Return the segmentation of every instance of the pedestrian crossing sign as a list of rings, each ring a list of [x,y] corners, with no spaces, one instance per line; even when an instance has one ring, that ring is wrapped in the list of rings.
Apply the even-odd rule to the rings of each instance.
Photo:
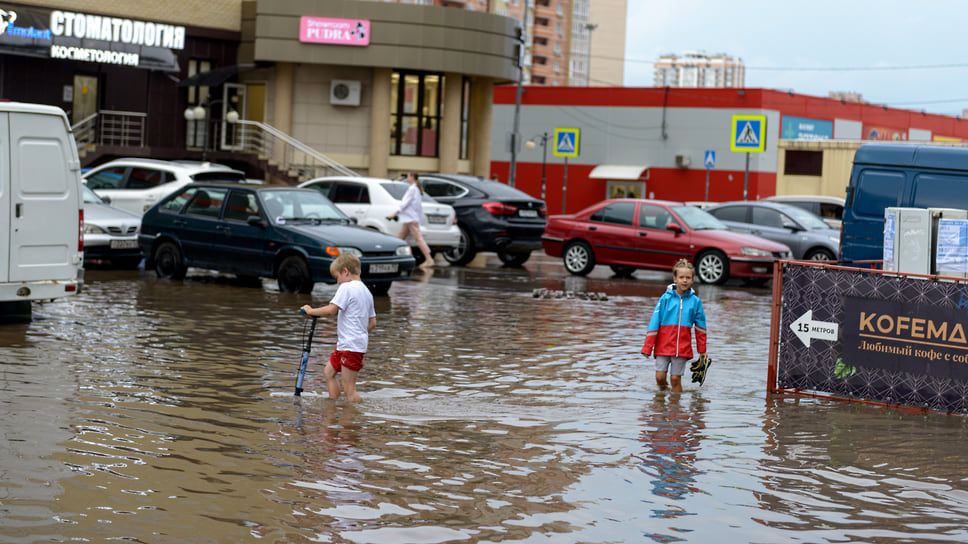
[[[577,157],[579,154],[579,145],[580,129],[574,128],[555,128],[555,144],[553,152],[554,156],[565,157]]]
[[[732,119],[731,142],[731,150],[739,152],[764,152],[766,145],[766,136],[765,132],[766,122],[766,116],[762,115],[733,115]]]

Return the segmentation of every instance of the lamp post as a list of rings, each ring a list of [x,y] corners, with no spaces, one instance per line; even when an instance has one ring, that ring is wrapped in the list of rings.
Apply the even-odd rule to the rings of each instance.
[[[542,147],[542,166],[541,189],[541,200],[545,202],[546,180],[546,162],[547,142],[550,135],[546,132],[534,137],[526,142],[525,147],[529,150],[534,150],[537,145],[535,140],[539,139]]]
[[[199,105],[187,107],[184,111],[184,118],[188,121],[197,121],[203,123],[203,143],[202,160],[206,162],[208,145],[210,137],[209,128],[211,126],[210,112],[213,105],[224,102],[220,99],[210,101],[206,100]],[[239,120],[239,113],[233,109],[226,112],[224,121],[233,124]]]
[[[202,104],[187,107],[184,112],[184,118],[190,122],[195,121],[203,123],[203,145],[202,160],[206,161],[209,134],[208,133],[208,122],[205,120],[209,117],[208,112],[210,105],[207,101]]]
[[[586,23],[583,28],[586,30],[587,42],[587,51],[586,74],[586,86],[590,86],[591,64],[592,31],[596,29],[599,25],[590,23]]]

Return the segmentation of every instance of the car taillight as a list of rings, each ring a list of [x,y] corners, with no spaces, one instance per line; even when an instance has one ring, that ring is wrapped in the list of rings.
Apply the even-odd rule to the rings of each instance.
[[[547,217],[547,207],[545,206],[541,206],[538,211],[539,212],[539,216],[543,218]]]
[[[489,202],[482,204],[483,208],[493,215],[506,216],[513,215],[517,213],[518,208],[514,206],[505,204],[500,202]]]
[[[79,208],[79,227],[78,248],[78,252],[83,252],[84,250],[83,234],[84,230],[84,210]]]

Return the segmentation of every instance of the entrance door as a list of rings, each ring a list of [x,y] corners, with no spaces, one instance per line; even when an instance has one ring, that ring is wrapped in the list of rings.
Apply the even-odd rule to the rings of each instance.
[[[72,125],[77,123],[98,111],[98,82],[97,77],[85,75],[75,75],[73,81]]]
[[[240,119],[245,119],[245,114],[247,110],[246,99],[246,85],[234,83],[226,83],[223,88],[222,110],[221,121],[221,150],[242,150],[243,146],[242,140],[239,136],[241,132],[236,124],[226,122],[228,111],[235,111],[238,115]]]

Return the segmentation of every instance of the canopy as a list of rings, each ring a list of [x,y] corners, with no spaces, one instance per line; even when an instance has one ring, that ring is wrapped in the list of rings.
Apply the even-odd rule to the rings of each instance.
[[[590,172],[589,179],[627,180],[633,181],[642,179],[643,174],[646,174],[645,179],[648,179],[647,172],[650,166],[646,165],[598,165]]]

